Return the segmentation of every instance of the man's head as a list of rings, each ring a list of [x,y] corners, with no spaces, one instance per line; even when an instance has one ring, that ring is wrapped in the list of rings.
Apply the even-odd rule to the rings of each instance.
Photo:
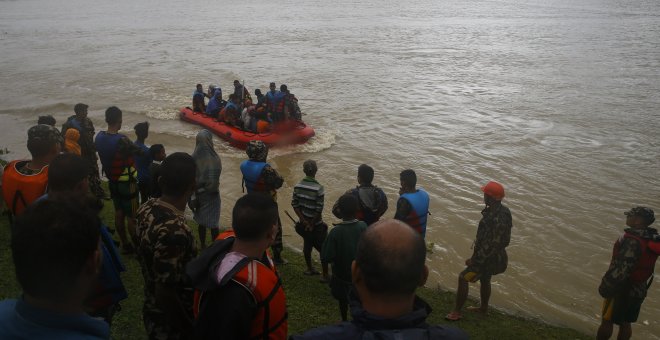
[[[261,97],[262,93],[260,89],[255,89],[255,96],[259,97],[260,95]]]
[[[149,123],[145,121],[146,122],[142,122],[135,125],[134,128],[136,135],[139,140],[144,140],[148,137],[149,129]]]
[[[105,110],[105,120],[109,127],[110,126],[117,127],[117,129],[121,129],[122,119],[122,112],[119,108],[115,106],[112,106]]]
[[[268,241],[274,239],[277,230],[276,226],[278,218],[277,206],[269,195],[262,193],[250,193],[238,199],[233,209],[232,216],[232,227],[236,235],[236,238],[242,241],[251,242]]]
[[[275,82],[271,82],[269,86],[270,90],[272,91],[276,91],[276,86]]]
[[[358,181],[360,184],[369,185],[372,183],[374,175],[374,169],[369,166],[365,164],[363,164],[358,167]]]
[[[38,159],[48,163],[60,153],[63,139],[59,131],[50,125],[40,124],[32,127],[28,130],[28,135],[27,148],[32,156],[33,160]]]
[[[501,184],[494,181],[489,181],[486,185],[481,187],[484,194],[484,202],[486,206],[490,206],[494,204],[500,203],[503,198],[505,197],[505,193],[504,188]]]
[[[315,177],[316,174],[318,169],[316,161],[312,160],[306,160],[303,164],[303,170],[306,176],[313,177]]]
[[[239,80],[234,80],[233,83],[235,87],[240,86],[240,84]]]
[[[629,227],[636,228],[645,228],[652,224],[655,221],[654,212],[653,210],[647,207],[638,206],[624,213],[626,216],[626,223]]]
[[[352,220],[356,218],[357,211],[359,207],[359,203],[357,199],[354,195],[350,194],[344,194],[339,198],[338,203],[339,214],[341,215],[342,220],[349,221],[347,220]]]
[[[196,86],[196,90],[199,92],[202,92],[203,91],[203,87],[202,84],[197,84]]]
[[[163,196],[169,196],[177,199],[184,198],[189,198],[194,190],[195,186],[196,165],[194,159],[189,154],[182,152],[176,152],[166,157],[161,164],[160,175],[158,182]]]
[[[37,124],[42,124],[49,125],[54,127],[56,125],[56,121],[54,117],[51,115],[43,115],[45,116],[40,116],[39,115]]]
[[[266,161],[268,153],[268,148],[263,141],[257,140],[253,140],[248,143],[246,149],[246,153],[250,160],[264,162]]]
[[[15,231],[12,236],[11,247],[17,279],[26,294],[33,298],[61,303],[70,301],[72,297],[85,298],[95,279],[101,266],[100,239],[100,221],[95,211],[75,200],[56,200],[48,199],[32,204],[15,222]]]
[[[423,238],[408,225],[398,220],[382,220],[373,224],[364,232],[359,240],[355,260],[352,267],[353,281],[361,298],[382,298],[393,299],[400,298],[404,299],[412,297],[417,287],[421,286],[425,283],[428,276],[428,270],[425,265],[426,249]]]
[[[288,93],[288,89],[287,85],[283,84],[280,87],[280,91],[284,93]]]
[[[80,156],[70,153],[65,153],[59,155],[52,160],[49,167],[48,178],[48,185],[49,195],[67,192],[83,195],[87,194],[89,189],[88,185],[89,167],[88,162]]]
[[[149,152],[150,156],[153,160],[159,161],[163,161],[166,157],[165,147],[161,144],[154,144],[149,148]]]
[[[82,118],[83,118],[87,117],[88,113],[88,105],[87,105],[83,103],[79,103],[74,106],[74,111],[77,117]]]
[[[400,183],[402,188],[405,189],[415,189],[417,180],[416,175],[414,171],[410,169],[406,169],[400,173]]]

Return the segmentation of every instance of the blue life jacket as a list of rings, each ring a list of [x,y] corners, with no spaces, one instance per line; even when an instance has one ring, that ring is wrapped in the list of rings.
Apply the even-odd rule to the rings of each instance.
[[[228,111],[231,109],[238,111],[238,107],[235,103],[231,101],[227,101],[227,104],[225,106],[225,110]]]
[[[201,96],[201,97],[205,98],[205,96],[204,92],[200,92],[196,90],[193,93],[193,98],[197,96]]]
[[[429,204],[430,199],[428,193],[422,189],[418,189],[415,193],[405,193],[400,196],[407,200],[411,204],[412,208],[408,216],[405,217],[405,222],[422,235],[422,237],[425,237]]]
[[[149,183],[150,179],[149,167],[153,160],[152,160],[149,152],[149,148],[144,144],[138,141],[135,141],[134,145],[136,145],[144,152],[143,156],[135,156],[135,163],[138,173],[137,172],[138,181],[144,183]]]
[[[259,188],[259,181],[261,178],[261,174],[264,168],[269,163],[263,162],[258,162],[250,160],[246,160],[241,163],[240,168],[243,175],[243,180],[248,193],[255,191],[259,192],[264,191],[263,188]]]
[[[75,116],[70,118],[67,121],[70,125],[81,133],[82,136],[83,132],[84,132],[82,126],[75,118]],[[63,134],[67,132],[62,130]]]
[[[106,226],[104,224],[101,228],[101,237],[102,243],[101,247],[103,254],[102,265],[98,277],[100,286],[94,292],[95,294],[91,297],[90,301],[93,307],[101,308],[116,304],[128,297],[127,291],[120,277],[120,272],[125,272],[126,269],[120,257],[114,242]]]
[[[102,169],[105,174],[109,177],[111,172],[110,171],[116,154],[118,150],[118,144],[123,135],[119,134],[109,134],[105,131],[100,131],[97,135],[95,139],[95,146],[98,152],[100,160],[102,164]]]

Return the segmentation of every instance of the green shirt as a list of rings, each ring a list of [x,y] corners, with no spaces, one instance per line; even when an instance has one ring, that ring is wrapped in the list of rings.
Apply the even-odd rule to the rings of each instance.
[[[321,261],[324,263],[332,263],[332,275],[339,279],[347,282],[351,282],[351,265],[356,255],[358,241],[361,233],[367,229],[367,225],[362,221],[353,220],[342,222],[334,226],[330,231],[323,245],[321,255]]]

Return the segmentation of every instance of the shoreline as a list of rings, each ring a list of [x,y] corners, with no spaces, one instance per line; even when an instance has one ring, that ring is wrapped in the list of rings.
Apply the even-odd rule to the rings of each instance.
[[[422,287],[417,290],[417,294],[430,304],[433,311],[427,320],[430,324],[437,324],[458,327],[467,332],[472,339],[491,339],[495,334],[497,338],[510,339],[588,339],[592,337],[577,330],[561,326],[552,325],[541,319],[508,313],[493,307],[487,317],[475,313],[465,312],[461,321],[451,322],[444,320],[444,316],[454,304],[456,294],[438,284],[434,287]],[[305,269],[303,258],[294,248],[286,245],[283,255],[290,263],[279,268],[287,298],[289,317],[289,334],[299,334],[311,328],[337,323],[340,319],[336,301],[331,297],[329,286],[319,283],[318,276],[306,276],[302,274]],[[130,297],[121,303],[122,309],[114,316],[111,335],[116,338],[139,339],[147,339],[141,317],[143,280],[138,262],[134,256],[123,256],[127,271],[121,275]],[[14,274],[10,248],[6,246],[0,250],[0,263],[7,271],[0,282],[0,299],[19,297],[21,291]],[[0,243],[8,245],[10,240],[8,217],[2,216],[0,220]],[[101,213],[102,222],[111,225],[113,218],[112,203],[104,200],[105,206]],[[194,221],[187,221],[196,236],[197,235]],[[470,302],[476,301],[470,297]],[[321,265],[315,260],[317,266]]]

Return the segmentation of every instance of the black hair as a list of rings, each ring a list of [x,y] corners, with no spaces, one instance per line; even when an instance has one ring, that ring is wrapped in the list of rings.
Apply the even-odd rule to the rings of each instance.
[[[363,164],[358,167],[358,176],[364,184],[371,184],[373,180],[374,176],[374,172],[373,168],[365,164]]]
[[[160,168],[160,181],[161,191],[163,195],[179,197],[185,194],[186,191],[194,184],[196,173],[196,165],[194,159],[189,154],[182,152],[176,152],[166,157],[163,161]]]
[[[49,166],[48,177],[48,187],[50,192],[57,192],[74,190],[75,186],[89,176],[89,165],[87,161],[80,156],[69,153],[65,153],[57,156],[52,160]]]
[[[203,85],[199,83],[197,85],[196,83],[196,88],[199,87],[203,87]]]
[[[149,154],[152,159],[155,159],[157,155],[158,155],[161,153],[164,148],[163,144],[153,144],[149,149]]]
[[[278,213],[277,206],[273,200],[268,194],[262,193],[251,193],[245,195],[237,200],[232,212],[232,227],[238,239],[249,241],[261,240],[273,227],[277,223],[278,217]]]
[[[101,223],[95,211],[76,199],[60,200],[46,199],[29,206],[25,212],[17,218],[11,241],[11,247],[17,280],[25,293],[37,298],[60,301],[64,301],[76,290],[76,282],[89,258],[99,249],[99,244]]]
[[[358,199],[352,194],[344,194],[339,198],[338,203],[338,208],[340,212],[341,218],[345,220],[355,218],[359,205]]]
[[[33,139],[28,138],[27,144],[27,148],[33,158],[37,158],[42,157],[48,155],[59,142],[55,140],[48,138],[31,138]]]
[[[283,92],[288,92],[288,88],[287,85],[283,84],[280,87],[280,91]]]
[[[83,113],[84,111],[88,109],[89,106],[83,103],[79,103],[74,106],[74,112],[77,114]]]
[[[105,110],[105,119],[106,123],[110,124],[114,124],[120,121],[122,117],[122,112],[119,108],[115,106],[112,106]]]
[[[260,89],[255,89],[255,95],[260,96],[258,95],[262,95],[262,93]]]
[[[137,123],[134,127],[135,132],[138,139],[145,139],[148,137],[149,129],[149,122],[145,121],[146,122]]]
[[[362,234],[358,243],[355,261],[359,268],[367,288],[370,292],[378,295],[405,296],[413,294],[419,283],[423,273],[426,256],[426,249],[423,238],[415,232],[411,232],[412,241],[392,246],[383,241],[381,232],[372,225]],[[402,240],[409,241],[409,237],[403,237]],[[393,222],[380,222],[384,224]]]
[[[54,117],[51,115],[43,115],[45,116],[40,116],[39,115],[37,124],[43,124],[47,125],[54,126],[56,125],[56,121]]]
[[[303,164],[303,172],[308,176],[314,177],[318,170],[318,167],[316,161],[312,160],[306,160]]]
[[[403,170],[400,174],[400,181],[406,185],[407,186],[413,188],[416,186],[417,179],[416,174],[412,169],[405,169],[407,170]]]

